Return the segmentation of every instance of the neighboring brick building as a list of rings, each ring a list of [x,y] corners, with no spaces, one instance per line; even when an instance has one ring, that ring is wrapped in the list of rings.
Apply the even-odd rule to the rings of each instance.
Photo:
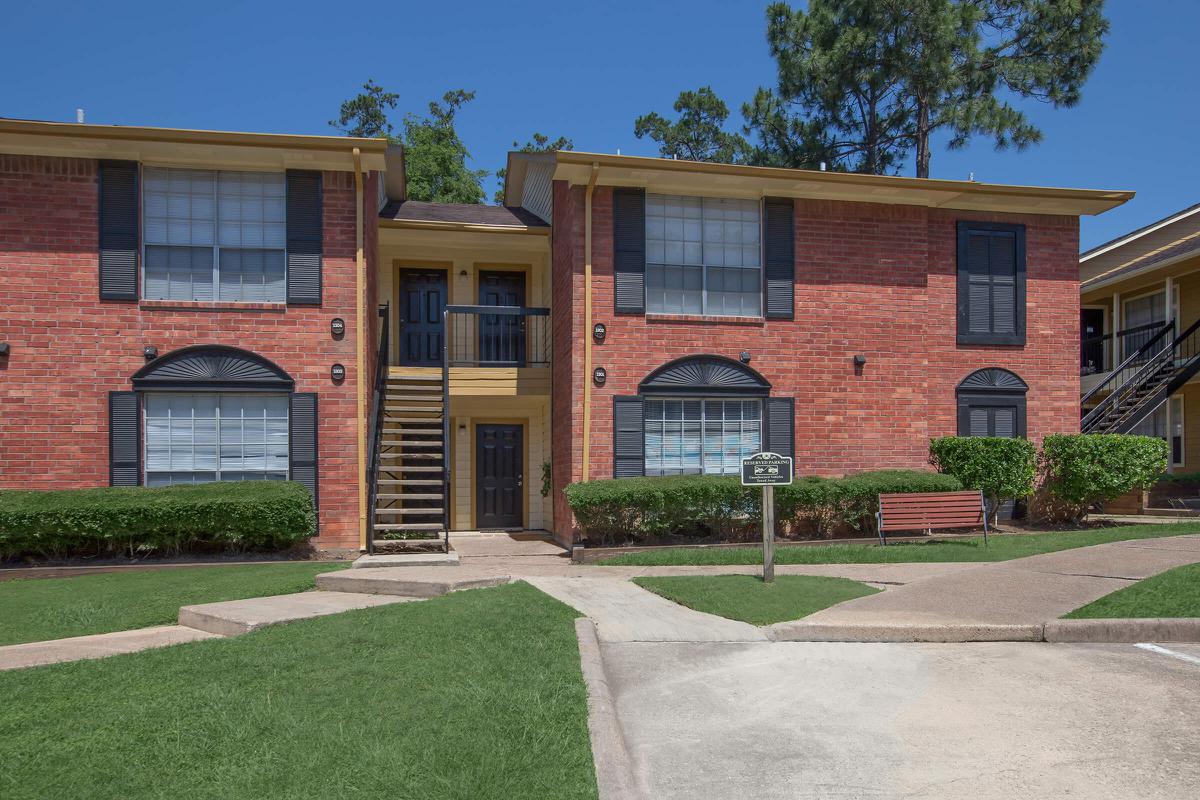
[[[957,433],[1041,436],[1078,429],[1079,377],[1075,370],[1078,216],[1117,206],[1127,194],[755,168],[576,153],[510,155],[506,208],[407,202],[401,154],[382,141],[0,121],[0,488],[54,488],[252,478],[301,480],[317,493],[322,547],[356,549],[415,534],[484,528],[551,529],[564,544],[575,536],[561,488],[586,477],[730,471],[743,454],[765,448],[795,454],[798,473],[833,475],[886,467],[924,468],[930,437]]]

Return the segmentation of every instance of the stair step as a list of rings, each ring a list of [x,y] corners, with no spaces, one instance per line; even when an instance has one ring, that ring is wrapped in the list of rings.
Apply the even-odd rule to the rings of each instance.
[[[399,459],[410,459],[424,461],[443,460],[443,453],[397,453],[389,452],[387,453],[380,453],[380,458],[392,461]]]
[[[439,404],[443,402],[444,398],[441,393],[433,394],[397,394],[389,393],[386,397],[386,404],[407,403],[430,403]]]
[[[412,424],[393,426],[386,425],[381,429],[384,433],[407,434],[411,434],[431,436],[435,435],[440,436],[442,432],[442,426],[439,424],[418,425],[414,420]]]
[[[437,479],[377,479],[378,485],[399,486],[422,486],[441,485],[444,481]]]
[[[385,412],[392,413],[436,412],[439,413],[443,410],[441,406],[395,406],[388,404],[385,408]],[[438,419],[442,419],[439,415]]]
[[[376,499],[389,501],[394,500],[440,500],[444,499],[443,493],[406,493],[400,494],[392,493],[376,494]]]
[[[443,472],[443,467],[439,466],[417,466],[391,465],[389,466],[381,466],[379,471],[392,473],[395,472],[428,472],[439,473]]]
[[[406,531],[410,530],[423,531],[440,531],[444,530],[444,526],[440,523],[383,523],[374,525],[376,530],[387,530]]]
[[[440,516],[444,513],[444,509],[440,508],[419,509],[401,508],[376,508],[374,513],[378,516]]]
[[[432,448],[442,448],[442,441],[416,441],[404,439],[400,440],[381,440],[381,447],[402,447],[421,448],[425,449]]]

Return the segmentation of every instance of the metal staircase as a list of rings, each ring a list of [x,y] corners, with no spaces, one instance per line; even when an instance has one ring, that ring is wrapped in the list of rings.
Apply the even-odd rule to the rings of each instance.
[[[1128,433],[1153,412],[1169,397],[1200,370],[1200,319],[1176,337],[1174,320],[1170,320],[1103,380],[1081,398],[1081,431],[1085,433]]]
[[[445,376],[442,370],[423,374],[390,374],[387,364],[386,308],[380,311],[385,320],[373,400],[369,486],[370,534],[368,538],[368,553],[416,548],[428,549],[431,543],[448,552],[448,486],[446,466],[447,402]]]

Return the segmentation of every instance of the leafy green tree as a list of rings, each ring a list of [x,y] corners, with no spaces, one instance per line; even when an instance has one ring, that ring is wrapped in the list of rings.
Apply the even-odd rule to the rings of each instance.
[[[562,150],[573,150],[574,146],[571,139],[561,136],[551,141],[548,136],[539,132],[535,132],[530,140],[526,141],[523,145],[516,141],[511,144],[514,151],[527,153],[550,152]],[[504,196],[506,176],[506,167],[502,167],[495,173],[499,183],[494,195],[494,203],[501,206],[504,201]]]
[[[440,101],[430,101],[428,115],[406,114],[402,123],[405,155],[407,195],[411,199],[437,202],[475,204],[484,202],[485,194],[481,181],[488,171],[468,169],[466,162],[470,154],[455,130],[455,118],[464,105],[475,97],[475,92],[458,89],[446,92]]]
[[[729,109],[710,87],[706,86],[694,91],[681,91],[673,107],[679,119],[672,121],[654,112],[640,116],[635,120],[634,133],[639,138],[648,137],[659,144],[660,153],[664,156],[696,161],[739,163],[746,161],[750,151],[749,145],[742,136],[723,130],[729,115]]]
[[[385,136],[392,140],[392,126],[388,118],[388,112],[397,106],[398,94],[387,92],[370,78],[363,86],[364,91],[341,104],[338,119],[329,121],[329,125],[337,129],[347,136],[374,138]]]
[[[877,173],[893,172],[915,149],[917,177],[929,177],[931,135],[945,131],[950,148],[962,148],[975,136],[989,136],[997,149],[1027,147],[1041,140],[1041,132],[1005,96],[1033,99],[1061,108],[1078,104],[1083,86],[1099,58],[1108,28],[1101,0],[811,0],[805,12],[777,2],[767,8],[767,39],[778,66],[778,85],[775,91],[763,90],[743,108],[748,132],[758,133],[760,144],[755,160],[784,163],[818,152],[838,168]]]

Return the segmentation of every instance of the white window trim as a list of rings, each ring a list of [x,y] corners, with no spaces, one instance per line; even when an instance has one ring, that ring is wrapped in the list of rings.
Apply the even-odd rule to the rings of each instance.
[[[708,268],[717,266],[705,263],[703,232],[701,239],[701,284],[701,310],[698,316],[714,316],[753,320],[765,319],[766,293],[765,262],[765,204],[763,198],[747,198],[717,195],[684,195],[655,192],[651,193],[662,197],[693,197],[702,200],[756,200],[758,205],[759,244],[759,264],[757,268],[759,275],[759,310],[757,314],[746,315],[740,314],[716,314],[709,311],[708,282]],[[674,315],[681,312],[662,311],[650,311],[648,299],[648,281],[643,279],[643,307],[649,315]],[[645,266],[648,271],[651,264],[662,267],[694,267],[698,265],[676,265],[654,262],[647,260]],[[704,219],[702,209],[701,216],[702,227]],[[685,312],[681,313],[685,316],[693,316]],[[745,267],[737,267],[741,269],[754,269]]]
[[[706,472],[704,466],[703,427],[705,423],[704,402],[714,401],[748,403],[753,402],[757,404],[759,409],[759,442],[757,450],[762,450],[765,433],[765,403],[762,398],[713,395],[653,395],[642,395],[643,404],[652,401],[675,402],[692,402],[699,401],[701,405],[701,417],[699,421],[701,428],[700,466],[698,472],[693,473],[669,471],[661,469],[651,474],[645,466],[648,461],[645,439],[645,435],[647,419],[643,411],[643,444],[642,453],[644,474],[651,477],[681,474],[686,475],[731,475],[740,474],[736,470],[727,472],[715,473]]]
[[[140,445],[142,486],[148,486],[150,474],[182,472],[211,472],[216,476],[212,482],[221,481],[220,455],[221,441],[220,437],[221,423],[219,398],[229,396],[267,396],[287,398],[288,394],[280,392],[211,391],[160,392],[147,391],[143,393],[140,412],[143,435]],[[212,470],[149,470],[147,453],[149,424],[148,405],[145,401],[147,395],[176,395],[192,397],[207,395],[215,395],[218,399],[215,410],[215,423],[217,454],[216,468]],[[262,470],[263,474],[283,472],[285,481],[291,480],[290,468],[292,463],[290,457],[283,469]],[[288,442],[289,454],[291,445],[290,404],[284,403],[288,433]],[[239,469],[228,472],[256,472],[257,470]],[[192,446],[195,447],[195,437],[193,428]]]
[[[286,177],[284,172],[284,219],[285,231],[283,251],[283,299],[266,301],[240,300],[226,300],[220,298],[219,268],[220,254],[219,234],[220,214],[220,194],[218,181],[220,173],[263,174],[279,175],[278,171],[262,170],[225,170],[150,163],[142,163],[138,181],[139,205],[138,216],[140,247],[139,278],[143,299],[171,301],[169,298],[145,298],[146,274],[146,250],[148,246],[173,246],[146,242],[145,231],[144,170],[148,168],[169,170],[210,171],[213,176],[214,227],[213,238],[213,297],[210,301],[182,300],[177,302],[210,302],[216,304],[250,305],[266,303],[283,305],[287,302],[288,268],[286,224],[288,207],[288,195]],[[277,250],[275,248],[229,248],[240,249]]]

